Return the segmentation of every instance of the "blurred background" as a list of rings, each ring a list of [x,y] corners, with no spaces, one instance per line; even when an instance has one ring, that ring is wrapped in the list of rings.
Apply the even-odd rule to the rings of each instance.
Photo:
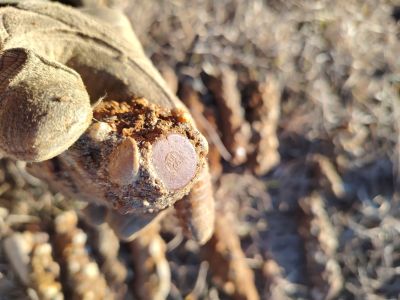
[[[400,292],[400,210],[398,190],[398,147],[400,112],[400,2],[379,0],[356,1],[190,0],[131,0],[109,4],[124,10],[145,50],[172,89],[190,109],[200,129],[207,137],[211,145],[209,161],[214,184],[218,223],[212,240],[202,247],[184,237],[172,212],[165,217],[154,234],[130,243],[120,243],[107,226],[91,227],[74,211],[84,205],[77,199],[68,199],[25,172],[23,163],[2,159],[0,165],[0,299],[150,299],[398,299]],[[68,1],[76,7],[81,1]]]

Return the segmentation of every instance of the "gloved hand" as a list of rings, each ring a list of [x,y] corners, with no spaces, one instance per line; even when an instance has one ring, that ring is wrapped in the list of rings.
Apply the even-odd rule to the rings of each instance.
[[[1,51],[0,62],[1,75],[0,80],[1,105],[0,118],[0,150],[7,156],[20,160],[38,162],[30,165],[31,172],[65,193],[87,200],[93,204],[85,210],[92,221],[100,223],[107,220],[121,238],[132,239],[135,233],[155,218],[189,191],[206,168],[207,142],[197,130],[194,123],[183,104],[168,89],[166,84],[145,54],[128,21],[122,12],[104,7],[92,7],[84,10],[89,16],[74,9],[58,4],[36,0],[10,1],[0,2],[0,47]],[[182,154],[174,166],[178,168],[172,176],[177,176],[175,181],[184,182],[178,187],[165,185],[164,194],[158,198],[142,199],[138,196],[138,184],[130,182],[119,185],[104,180],[104,172],[112,163],[107,161],[101,171],[94,169],[92,151],[101,151],[105,141],[92,141],[84,146],[69,149],[95,123],[92,119],[92,107],[101,100],[127,101],[133,97],[145,97],[152,105],[184,115],[185,128],[195,137],[191,140],[186,136],[181,136],[173,143],[167,135],[161,147],[164,160],[168,155],[171,147],[176,147],[177,152]],[[154,177],[150,189],[158,189],[159,182],[163,185],[165,173],[154,171]],[[113,148],[123,144],[123,138],[114,136],[107,145]],[[136,155],[133,146],[123,155],[133,160]],[[207,233],[200,238],[203,243],[212,233],[208,228]],[[193,152],[190,159],[185,158],[185,151]],[[194,165],[193,172],[187,175],[190,165]],[[142,185],[150,182],[147,177],[146,181],[139,181]],[[140,161],[148,159],[142,155]],[[154,158],[146,163],[154,163]],[[186,197],[188,202],[190,207],[190,197]]]

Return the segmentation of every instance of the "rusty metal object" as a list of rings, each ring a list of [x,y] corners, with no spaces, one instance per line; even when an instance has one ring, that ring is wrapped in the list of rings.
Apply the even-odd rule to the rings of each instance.
[[[96,107],[94,111],[94,116],[97,121],[108,124],[111,130],[103,139],[98,139],[97,134],[93,134],[92,127],[69,149],[53,160],[37,163],[30,165],[30,172],[50,183],[67,194],[76,196],[82,199],[112,208],[123,214],[155,213],[172,205],[189,192],[205,165],[205,160],[207,152],[207,142],[192,124],[190,120],[183,119],[180,111],[173,111],[151,104],[146,99],[140,98],[125,102],[104,102]]]

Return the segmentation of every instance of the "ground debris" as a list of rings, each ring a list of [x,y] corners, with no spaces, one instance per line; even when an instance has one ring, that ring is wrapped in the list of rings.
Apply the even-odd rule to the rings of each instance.
[[[153,224],[140,234],[134,241],[130,242],[130,248],[131,248],[135,274],[134,283],[134,294],[140,299],[150,299],[159,300],[166,299],[171,290],[171,281],[170,268],[165,255],[166,251],[166,246],[164,241],[159,234],[159,224]]]
[[[241,245],[241,239],[240,232],[244,235],[248,235],[252,233],[252,227],[248,228],[246,223],[243,227],[235,222],[242,211],[242,205],[241,201],[232,201],[237,197],[244,197],[250,193],[256,195],[259,191],[256,183],[253,187],[248,185],[255,178],[250,175],[241,177],[235,174],[225,174],[221,179],[220,184],[215,194],[216,200],[216,213],[214,234],[208,242],[200,249],[202,257],[208,262],[214,284],[230,299],[259,299],[260,297],[255,284],[254,272],[248,262],[248,258]],[[238,182],[239,177],[242,179]]]
[[[232,220],[225,216],[219,215],[216,220],[214,233],[210,241],[203,247],[202,252],[204,257],[209,262],[215,284],[221,288],[227,295],[233,299],[243,299],[256,300],[260,298],[254,283],[254,276],[253,272],[249,267],[246,261],[245,256],[241,247],[239,238],[233,227]]]
[[[58,258],[63,271],[62,275],[67,285],[65,288],[65,295],[69,295],[68,299],[113,299],[114,297],[107,284],[104,277],[100,272],[98,265],[90,256],[85,247],[87,236],[82,230],[77,227],[78,217],[74,211],[66,211],[56,217],[54,222],[55,230],[55,235],[53,239],[56,255]]]
[[[339,294],[343,287],[344,282],[338,262],[336,258],[338,245],[337,235],[329,219],[328,214],[324,206],[323,199],[319,194],[314,194],[309,197],[304,198],[300,200],[300,205],[303,211],[303,215],[300,221],[299,232],[303,239],[306,252],[307,270],[308,276],[312,285],[310,293],[314,299],[334,299]]]
[[[241,102],[241,98],[239,90],[237,86],[237,74],[232,70],[226,67],[222,67],[218,70],[213,69],[209,70],[207,68],[203,74],[203,80],[208,89],[211,91],[218,106],[221,121],[222,139],[225,145],[232,156],[231,163],[235,165],[239,165],[245,162],[247,158],[247,154],[250,137],[250,127],[245,119],[244,112]]]
[[[346,192],[344,183],[341,177],[338,173],[334,165],[327,157],[320,155],[314,155],[311,160],[316,162],[318,166],[320,172],[323,177],[326,178],[329,187],[328,187],[336,198],[341,199],[346,196]]]
[[[98,226],[95,226],[87,230],[89,233],[89,238],[88,242],[98,256],[98,260],[100,270],[104,275],[108,285],[117,299],[123,299],[128,291],[128,287],[126,283],[128,272],[128,267],[119,259],[120,245],[120,241],[114,232],[106,222]]]
[[[277,209],[267,213],[268,230],[262,233],[262,239],[264,242],[261,246],[264,252],[263,255],[267,263],[264,266],[263,272],[266,277],[267,283],[266,290],[266,294],[271,296],[276,293],[290,299],[310,299],[310,294],[308,278],[305,276],[307,268],[305,256],[306,256],[303,241],[298,231],[298,222],[293,212],[281,211]]]
[[[269,76],[263,83],[253,82],[248,84],[244,90],[244,96],[246,104],[246,115],[251,119],[251,125],[254,137],[252,141],[255,145],[255,151],[253,159],[253,169],[255,174],[260,175],[264,175],[280,162],[280,156],[278,150],[279,143],[277,135],[277,128],[279,120],[280,112],[281,89],[276,78]]]
[[[53,257],[51,244],[48,242],[49,238],[48,234],[43,232],[38,232],[34,233],[26,231],[22,233],[14,233],[5,239],[3,243],[6,255],[19,279],[25,286],[27,293],[37,295],[38,299],[51,300],[60,300],[64,298],[60,281],[60,267]]]
[[[32,253],[31,266],[32,271],[30,277],[32,281],[32,285],[33,289],[37,292],[39,299],[48,300],[60,300],[65,298],[62,292],[62,287],[59,281],[60,271],[60,267],[58,263],[54,261],[52,254],[52,247],[50,243],[43,243],[35,246]]]
[[[11,236],[5,239],[4,244],[5,253],[13,268],[19,278],[23,284],[27,286],[30,284],[29,275],[29,254],[32,249],[32,245],[26,241],[23,235],[19,233]]]
[[[289,296],[292,290],[294,290],[293,285],[285,277],[282,270],[276,262],[275,260],[269,259],[264,262],[263,271],[263,275],[267,281],[265,293],[267,295],[272,299],[282,299],[284,300],[292,298]]]

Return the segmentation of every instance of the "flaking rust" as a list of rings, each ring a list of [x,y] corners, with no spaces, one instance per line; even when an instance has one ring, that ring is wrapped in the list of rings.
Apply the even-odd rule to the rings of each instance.
[[[35,175],[44,179],[63,192],[90,201],[116,209],[120,213],[154,213],[172,205],[188,193],[206,164],[206,157],[208,150],[207,142],[194,126],[191,118],[186,111],[179,109],[165,109],[150,103],[145,98],[135,98],[125,102],[109,101],[98,104],[93,111],[94,120],[89,128],[71,148],[52,160],[40,163],[32,164],[30,168]]]

